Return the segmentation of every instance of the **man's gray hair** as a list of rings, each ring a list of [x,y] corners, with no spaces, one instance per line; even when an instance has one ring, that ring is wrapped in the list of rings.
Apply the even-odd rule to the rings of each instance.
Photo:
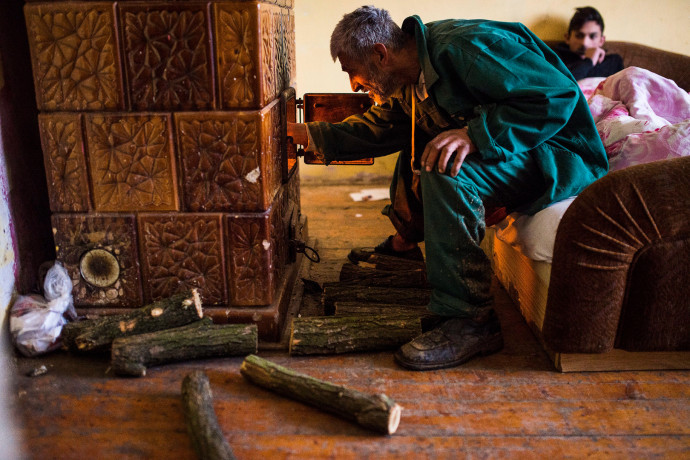
[[[371,6],[363,6],[345,15],[336,26],[331,36],[330,47],[331,55],[334,61],[341,54],[351,59],[364,60],[372,51],[374,44],[381,43],[393,50],[398,50],[402,48],[406,39],[406,35],[392,19],[388,11]]]

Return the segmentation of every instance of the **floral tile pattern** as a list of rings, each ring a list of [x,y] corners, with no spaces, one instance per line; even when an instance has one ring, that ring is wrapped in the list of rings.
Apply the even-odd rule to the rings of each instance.
[[[87,212],[90,207],[90,193],[88,185],[85,155],[84,157],[81,124],[81,115],[77,113],[48,113],[39,115],[39,125],[49,192],[50,208],[52,212]]]
[[[181,182],[184,193],[184,208],[188,211],[216,211],[247,212],[266,211],[280,185],[281,163],[279,143],[280,138],[275,126],[280,119],[278,112],[279,105],[276,101],[260,111],[181,113],[175,114],[176,132],[182,172]]]
[[[176,171],[171,149],[169,117],[161,114],[153,115],[142,114],[122,115],[111,115],[89,114],[86,119],[90,171],[93,187],[94,203],[96,211],[120,211],[179,210],[176,180]]]
[[[123,24],[124,60],[128,82],[132,108],[138,110],[180,110],[207,109],[213,107],[213,89],[208,30],[208,21],[204,8],[197,4],[187,5],[181,2],[157,7],[149,5],[120,5]]]
[[[52,4],[27,4],[25,11],[28,34],[31,48],[38,109],[43,110],[117,110],[123,107],[122,87],[115,32],[113,7],[111,3],[56,3]]]
[[[221,304],[226,302],[225,275],[223,257],[223,250],[220,214],[143,214],[139,216],[142,262],[145,278],[146,300],[153,301],[168,297],[176,293],[193,288],[198,288],[204,304]]]

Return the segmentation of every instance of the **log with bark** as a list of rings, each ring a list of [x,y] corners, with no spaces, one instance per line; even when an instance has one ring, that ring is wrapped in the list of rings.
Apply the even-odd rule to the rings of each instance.
[[[181,327],[115,339],[112,344],[111,357],[111,368],[117,375],[144,376],[148,367],[174,362],[203,358],[217,357],[244,356],[256,352],[258,348],[258,335],[257,326],[253,324],[213,325],[211,318],[205,318],[199,321]]]
[[[347,262],[341,268],[339,279],[342,282],[353,282],[361,285],[412,288],[429,288],[426,277],[426,271],[422,268],[391,271],[385,270],[380,270],[360,264],[358,265]]]
[[[293,319],[289,344],[289,354],[294,355],[331,354],[354,352],[387,350],[396,348],[408,342],[422,333],[422,329],[420,315],[412,316],[408,315],[395,315],[353,316],[312,317],[298,318]]]
[[[342,301],[368,303],[384,303],[404,305],[428,305],[430,298],[431,289],[417,288],[398,288],[371,286],[364,286],[360,284],[351,282],[331,282],[323,284],[324,290],[322,297],[322,301],[326,315],[333,315],[336,302]]]
[[[325,411],[355,422],[362,426],[384,434],[392,434],[396,431],[400,421],[401,407],[385,394],[369,394],[321,380],[296,372],[254,355],[250,355],[244,361],[240,370],[243,376],[257,385]]]
[[[191,436],[193,445],[199,459],[207,460],[222,460],[235,459],[232,449],[223,434],[218,422],[213,406],[213,399],[208,378],[203,371],[194,371],[184,378],[182,384],[182,392],[183,406],[188,432]]]
[[[424,261],[419,261],[406,259],[377,253],[372,253],[366,261],[360,261],[356,264],[364,267],[373,268],[378,270],[393,271],[418,270],[425,270],[426,266]]]
[[[421,317],[431,314],[425,305],[405,305],[382,303],[368,303],[342,301],[334,303],[334,316],[364,316],[379,315],[402,316],[412,316]]]
[[[116,338],[173,328],[197,321],[203,317],[202,303],[196,288],[184,293],[180,293],[126,313],[66,324],[63,328],[62,337],[64,347],[70,350],[82,352],[107,350]]]

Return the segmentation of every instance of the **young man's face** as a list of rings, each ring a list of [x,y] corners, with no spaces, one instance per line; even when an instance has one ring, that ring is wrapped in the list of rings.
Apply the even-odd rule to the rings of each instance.
[[[591,48],[595,48],[603,46],[605,40],[600,27],[595,21],[588,21],[578,30],[573,30],[565,36],[565,41],[572,52],[583,55],[585,50]]]

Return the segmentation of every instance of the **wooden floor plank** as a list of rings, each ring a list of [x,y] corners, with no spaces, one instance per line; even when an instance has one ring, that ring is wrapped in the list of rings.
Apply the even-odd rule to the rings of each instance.
[[[540,438],[518,437],[396,437],[382,440],[352,439],[340,437],[319,438],[303,437],[282,437],[252,438],[241,444],[234,443],[235,453],[242,458],[254,458],[258,457],[274,459],[300,458],[321,459],[365,459],[394,458],[435,459],[488,458],[513,459],[520,458],[530,459],[539,458],[594,458],[625,459],[636,458],[640,452],[645,452],[649,457],[682,458],[687,452],[687,446],[674,437],[593,438],[585,437],[552,437]]]
[[[526,458],[596,458],[619,459],[641,458],[640,453],[644,453],[644,458],[687,458],[688,448],[687,442],[675,436],[632,436],[628,437],[612,436],[601,437],[575,436],[570,437],[482,436],[449,437],[439,436],[395,436],[388,438],[364,435],[354,436],[327,436],[258,434],[228,435],[228,440],[237,458],[242,459],[379,459],[411,457],[417,459],[499,458],[503,459]],[[82,438],[90,441],[78,443],[73,442],[57,455],[43,458],[81,459],[86,458],[113,459],[163,458],[191,459],[195,456],[190,446],[186,446],[182,435],[177,437],[167,434],[147,433],[145,437],[134,437],[125,433],[119,434],[126,442],[101,434],[83,433]],[[34,445],[36,450],[50,451],[53,439],[39,439]]]

